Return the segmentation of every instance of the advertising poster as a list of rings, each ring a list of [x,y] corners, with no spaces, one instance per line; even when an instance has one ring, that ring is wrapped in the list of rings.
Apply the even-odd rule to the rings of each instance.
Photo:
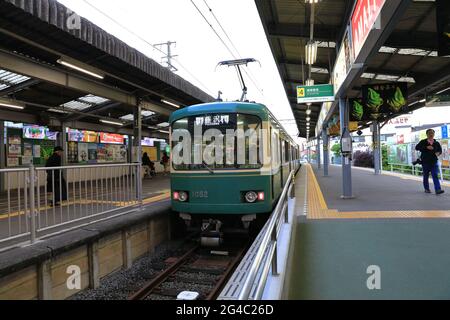
[[[37,144],[33,145],[33,156],[36,158],[40,158],[41,156],[41,146]]]
[[[68,163],[78,163],[78,146],[76,142],[70,141],[69,141],[67,145],[67,151]]]
[[[82,133],[82,140],[80,141],[86,142],[97,143],[98,141],[98,136],[97,132],[91,131],[81,131]]]
[[[98,161],[98,155],[97,148],[97,144],[88,144],[88,159],[89,163],[94,163]]]
[[[109,145],[105,145],[105,151],[106,155],[105,160],[107,162],[113,162],[115,159],[115,151],[117,146],[116,145],[108,144]]]
[[[407,97],[408,99],[407,88],[407,83],[398,82],[398,83],[377,84],[371,85],[366,85],[362,86],[362,99],[350,99],[350,116],[352,121],[365,121],[376,120],[388,116],[408,112]]]
[[[107,160],[107,154],[106,145],[102,144],[98,144],[97,149],[97,161],[100,162],[106,162]]]
[[[122,144],[124,143],[124,136],[119,134],[103,133],[102,131],[99,135],[100,139],[100,143]]]
[[[388,163],[391,164],[404,164],[406,165],[410,163],[409,159],[408,146],[407,144],[400,144],[398,145],[390,145],[388,149]]]
[[[46,146],[41,146],[41,159],[45,160],[43,162],[44,164],[51,155],[52,155],[54,147],[53,146],[49,146],[45,145]]]
[[[8,154],[11,155],[21,155],[21,145],[15,144],[10,144],[8,148]]]
[[[78,162],[85,163],[87,162],[89,158],[88,157],[88,144],[86,143],[78,143]]]
[[[82,134],[79,130],[73,129],[68,129],[68,141],[73,142],[77,142],[82,141]]]
[[[23,134],[24,138],[33,139],[45,139],[45,127],[35,126],[24,126],[23,129]]]
[[[10,167],[18,166],[19,164],[19,158],[15,157],[8,157],[7,160],[7,166]]]
[[[19,136],[11,136],[9,137],[8,138],[8,143],[11,144],[21,144],[21,137]]]
[[[57,138],[57,132],[53,132],[48,129],[47,127],[31,125],[25,125],[27,126],[23,126],[23,137],[26,138],[30,139],[49,140],[56,140]]]
[[[23,155],[23,156],[32,157],[33,155],[33,148],[31,143],[24,143],[23,148],[24,146]]]
[[[449,146],[449,140],[443,140],[441,141],[442,153],[442,166],[445,167],[449,167],[450,165]]]
[[[125,145],[120,145],[118,149],[118,153],[116,155],[116,161],[119,162],[126,162],[127,160],[127,149]]]
[[[31,156],[22,156],[22,165],[29,165],[33,163],[33,157]]]

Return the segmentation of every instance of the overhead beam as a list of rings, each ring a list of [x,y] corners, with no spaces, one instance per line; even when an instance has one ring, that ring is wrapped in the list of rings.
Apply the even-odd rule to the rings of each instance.
[[[65,72],[50,66],[38,63],[25,57],[15,54],[0,50],[0,67],[18,73],[34,78],[79,91],[96,95],[112,100],[130,105],[136,105],[136,97],[132,95],[114,88],[105,85],[99,82]]]
[[[51,66],[38,63],[28,58],[2,50],[0,50],[0,67],[5,69],[37,79],[79,91],[88,93],[132,106],[136,106],[137,102],[137,98],[133,95],[124,91],[111,87],[99,82],[63,71]],[[161,107],[146,101],[141,101],[148,104],[147,109],[169,116],[171,113],[170,109]],[[154,108],[149,109],[148,107]]]
[[[5,96],[25,89],[29,87],[37,84],[41,82],[42,81],[34,79],[31,79],[27,80],[18,84],[11,86],[2,90],[0,90],[0,96]]]
[[[310,38],[309,28],[310,28],[309,24],[282,23],[280,24],[268,24],[267,29],[269,37],[278,38]],[[314,27],[314,39],[317,41],[335,41],[337,28],[334,27],[317,24]]]
[[[65,121],[73,121],[82,119],[96,113],[121,105],[122,104],[118,102],[114,102],[108,101],[101,104],[90,107],[83,110],[81,111],[86,114],[75,114],[73,113],[67,116],[64,120]]]
[[[387,39],[384,44],[384,46],[399,48],[415,48],[432,51],[433,50],[437,50],[437,36],[435,32],[413,31],[415,32],[403,31],[394,31]],[[273,38],[309,38],[309,25],[305,24],[284,23],[280,24],[269,24],[267,28],[269,36]],[[331,26],[327,26],[316,24],[314,27],[314,39],[317,41],[336,41],[337,38],[338,28]]]
[[[368,67],[364,72],[366,73],[370,73],[388,75],[396,76],[401,77],[405,76],[414,77],[424,75],[423,73],[419,73],[406,70],[405,71],[388,69],[382,68],[381,69]],[[277,63],[297,66],[301,66],[301,60],[291,59],[280,59]],[[329,66],[326,64],[321,63],[317,63],[312,66],[314,68],[319,68],[326,69],[328,72]],[[302,83],[301,79],[287,79],[286,82],[298,83]],[[325,76],[330,74],[321,73],[313,70],[312,69],[312,73],[321,74]]]
[[[442,83],[450,81],[450,63],[438,72],[416,79],[416,84],[412,86],[409,90],[409,98],[414,97],[420,94],[423,94],[427,92],[432,90],[437,87]]]

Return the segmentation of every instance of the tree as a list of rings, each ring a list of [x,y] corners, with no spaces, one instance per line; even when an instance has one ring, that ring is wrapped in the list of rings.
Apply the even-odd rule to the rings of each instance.
[[[339,143],[335,143],[331,148],[331,150],[333,153],[335,157],[340,157],[341,155],[341,147]]]

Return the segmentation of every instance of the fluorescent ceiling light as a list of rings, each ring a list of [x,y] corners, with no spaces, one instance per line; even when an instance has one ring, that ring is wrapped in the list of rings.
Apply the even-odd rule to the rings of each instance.
[[[308,86],[313,86],[314,84],[314,79],[308,79],[305,81],[305,85]]]
[[[104,76],[93,72],[81,67],[80,67],[68,62],[61,58],[62,59],[58,59],[57,62],[62,65],[66,66],[73,69],[87,74],[97,78],[102,79],[104,78]]]
[[[48,111],[57,113],[61,113],[66,114],[70,112],[63,110],[54,108],[50,108],[46,110]]]
[[[119,122],[107,120],[100,119],[99,121],[103,123],[111,124],[116,125],[122,126],[124,124],[121,122]]]
[[[159,127],[166,127],[170,125],[168,122],[163,122],[156,125]]]
[[[162,133],[166,133],[169,134],[169,131],[159,130],[158,131]]]
[[[436,94],[440,94],[448,90],[450,90],[450,87],[447,88],[442,90],[438,92],[436,92]]]
[[[0,100],[0,106],[1,106],[9,108],[23,110],[24,108],[24,106],[13,102],[12,100],[10,103],[10,100]]]
[[[419,100],[419,103],[423,103],[426,102],[426,99],[423,99]]]
[[[161,98],[161,102],[165,103],[165,104],[173,106],[177,108],[180,108],[180,105],[176,104],[166,100],[162,99]]]
[[[306,44],[305,48],[306,54],[306,64],[307,64],[311,65],[315,63],[317,58],[317,43],[311,40]]]

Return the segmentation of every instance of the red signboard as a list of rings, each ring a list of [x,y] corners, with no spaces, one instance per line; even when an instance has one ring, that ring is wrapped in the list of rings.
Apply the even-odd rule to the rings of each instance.
[[[353,51],[355,59],[356,59],[363,45],[375,22],[379,15],[384,4],[387,0],[358,0],[353,13],[351,21]]]
[[[104,133],[100,133],[100,143],[108,143],[119,144],[123,144],[124,142],[124,136],[119,134]]]

